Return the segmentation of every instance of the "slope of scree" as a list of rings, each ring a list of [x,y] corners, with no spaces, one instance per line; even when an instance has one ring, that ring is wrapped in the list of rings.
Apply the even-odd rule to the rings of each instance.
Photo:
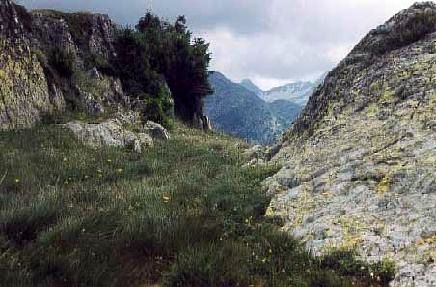
[[[273,198],[267,213],[271,216],[283,217],[285,221],[284,229],[306,242],[309,249],[321,254],[337,250],[355,250],[367,261],[395,262],[396,276],[391,286],[436,286],[436,184],[435,180],[436,142],[436,3],[424,2],[403,10],[383,25],[371,31],[326,79],[311,98],[303,113],[287,133],[279,151],[273,157],[273,161],[281,162],[284,166],[277,174],[265,182]]]

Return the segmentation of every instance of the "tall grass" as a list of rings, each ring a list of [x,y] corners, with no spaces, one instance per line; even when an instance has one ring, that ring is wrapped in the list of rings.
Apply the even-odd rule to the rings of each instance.
[[[351,277],[334,262],[324,264],[307,253],[300,244],[265,221],[263,215],[269,201],[268,197],[261,191],[260,182],[275,172],[275,167],[244,167],[243,144],[225,136],[204,133],[177,126],[170,141],[158,143],[141,155],[117,148],[94,149],[78,143],[69,132],[57,125],[44,125],[33,129],[0,133],[0,286],[146,286],[157,283],[163,286],[350,286],[352,280],[362,282],[362,286],[369,286],[372,280],[364,273]]]

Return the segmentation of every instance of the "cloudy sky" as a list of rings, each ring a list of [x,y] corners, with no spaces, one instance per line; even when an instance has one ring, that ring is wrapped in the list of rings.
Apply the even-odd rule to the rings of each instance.
[[[311,80],[334,67],[369,30],[384,22],[397,12],[412,5],[416,0],[122,0],[22,0],[18,2],[30,8],[52,8],[72,11],[81,10],[94,11],[108,14],[121,24],[133,24],[150,8],[159,15],[168,19],[172,19],[181,14],[186,15],[190,29],[197,35],[204,37],[210,42],[213,55],[211,69],[221,71],[233,80],[238,81],[244,78],[249,78],[264,89],[297,80]]]

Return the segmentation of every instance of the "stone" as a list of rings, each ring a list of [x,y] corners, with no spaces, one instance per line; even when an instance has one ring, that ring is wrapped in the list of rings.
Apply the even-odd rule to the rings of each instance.
[[[75,121],[66,124],[65,127],[72,131],[75,136],[83,143],[94,147],[113,146],[130,148],[136,152],[142,152],[142,147],[152,146],[153,142],[152,138],[145,134],[137,134],[131,131],[125,129],[115,120],[109,120],[102,123],[92,124]]]
[[[143,133],[149,134],[152,138],[160,140],[169,140],[170,138],[170,136],[168,132],[162,125],[155,123],[151,121],[147,121],[144,125],[142,129],[145,132]]]
[[[75,136],[82,142],[93,147],[116,146],[130,149],[135,152],[140,153],[146,148],[152,146],[155,140],[163,141],[171,139],[167,130],[160,125],[149,120],[145,125],[142,124],[140,114],[137,112],[127,111],[119,111],[115,118],[109,119],[100,123],[88,123],[77,121],[70,122],[65,125],[65,127],[72,131]]]
[[[123,90],[120,79],[104,74],[95,67],[89,70],[97,59],[99,63],[110,63],[116,56],[114,41],[117,27],[107,15],[87,13],[67,13],[50,10],[35,10],[28,13],[24,7],[15,4],[9,0],[0,0],[0,129],[9,129],[30,127],[40,120],[44,115],[63,112],[68,108],[75,110],[82,110],[94,115],[103,114],[107,109],[113,110],[119,106],[128,107],[130,102]],[[52,62],[54,52],[60,52],[72,58],[72,76],[62,75]],[[86,34],[76,29],[78,23],[86,26]]]
[[[328,74],[323,84],[315,91],[303,113],[285,135],[282,144],[269,163],[278,163],[284,167],[275,175],[265,181],[264,185],[273,197],[266,214],[274,218],[279,216],[284,220],[283,230],[303,240],[308,248],[316,254],[326,254],[335,249],[352,249],[369,262],[377,262],[389,257],[396,263],[396,275],[391,287],[418,286],[427,287],[436,286],[436,241],[435,237],[436,207],[435,175],[436,147],[435,119],[436,109],[436,3],[424,2],[402,11],[380,27],[370,32],[336,68]],[[401,34],[411,36],[399,40]],[[427,25],[413,25],[421,21]]]

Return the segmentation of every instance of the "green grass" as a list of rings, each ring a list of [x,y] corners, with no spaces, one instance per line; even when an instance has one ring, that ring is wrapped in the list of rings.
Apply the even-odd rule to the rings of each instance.
[[[33,129],[11,132],[0,132],[0,286],[148,286],[156,283],[162,286],[351,286],[351,279],[366,287],[371,283],[366,274],[347,273],[333,256],[328,262],[314,258],[297,242],[266,221],[263,216],[269,200],[260,187],[261,181],[275,172],[277,167],[243,167],[245,159],[242,155],[244,144],[224,136],[199,132],[177,125],[170,141],[157,144],[141,155],[117,148],[92,149],[77,142],[71,134],[58,125],[44,125]]]

